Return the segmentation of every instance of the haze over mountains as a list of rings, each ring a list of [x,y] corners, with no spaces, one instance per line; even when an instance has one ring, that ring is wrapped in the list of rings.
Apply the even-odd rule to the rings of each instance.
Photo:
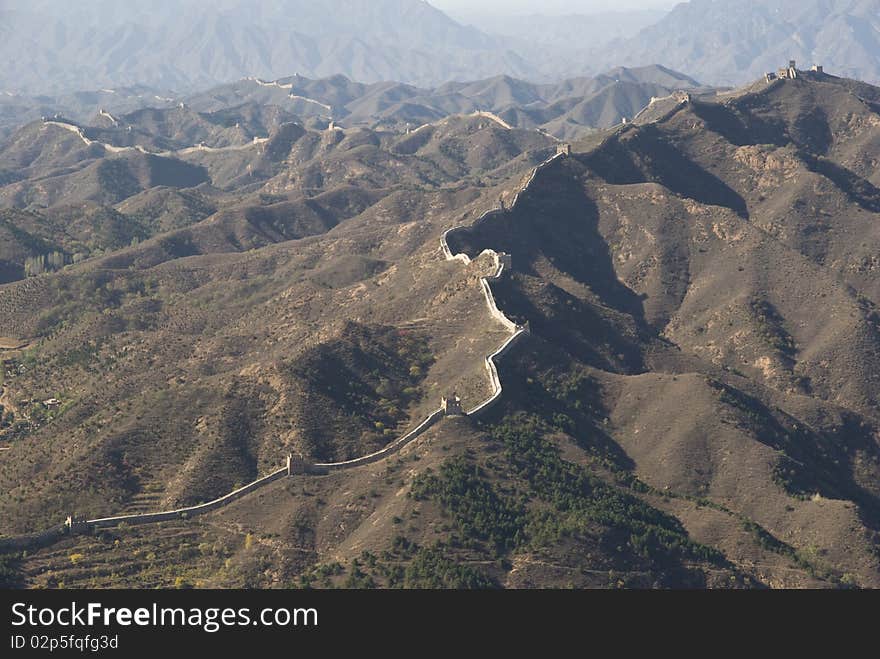
[[[109,0],[38,0],[0,5],[0,55],[6,64],[0,72],[0,93],[53,94],[87,89],[125,87],[142,84],[183,94],[250,76],[272,80],[296,73],[315,79],[341,74],[362,82],[397,81],[430,87],[452,80],[472,80],[504,74],[536,82],[554,82],[565,78],[594,75],[620,65],[641,66],[658,64],[687,73],[706,85],[741,84],[793,57],[804,63],[822,63],[830,70],[869,81],[880,81],[880,0],[772,0],[758,3],[745,0],[696,0],[678,5],[667,14],[640,12],[563,17],[545,16],[521,17],[462,14],[463,24],[419,0],[335,0],[320,3],[292,0],[261,3],[255,11],[246,0],[213,1],[207,14],[205,0],[152,0],[146,3],[120,3]]]
[[[280,0],[270,3],[254,3],[243,0],[153,0],[138,4],[93,0],[71,3],[61,0],[40,0],[14,9],[5,4],[0,12],[1,54],[8,63],[1,75],[0,86],[20,91],[78,90],[106,86],[140,84],[189,91],[253,75],[271,80],[296,73],[317,78],[340,74],[362,81],[394,80],[434,85],[448,80],[487,77],[501,72],[531,78],[537,69],[488,35],[459,24],[420,0],[334,0],[318,3],[307,0]]]
[[[774,0],[755,2],[748,0],[694,0],[676,6],[670,13],[655,24],[595,55],[597,62],[632,65],[649,61],[684,71],[706,83],[717,85],[741,84],[777,67],[792,57],[805,66],[817,63],[840,75],[873,82],[880,81],[880,0]]]

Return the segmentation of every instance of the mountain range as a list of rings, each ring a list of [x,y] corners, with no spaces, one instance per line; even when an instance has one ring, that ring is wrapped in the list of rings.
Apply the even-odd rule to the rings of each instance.
[[[19,92],[41,93],[143,84],[187,92],[248,76],[273,79],[294,73],[321,78],[341,73],[363,81],[397,80],[418,84],[436,84],[445,80],[487,77],[502,72],[527,78],[537,70],[490,36],[461,25],[427,3],[416,0],[335,0],[319,3],[302,0],[279,0],[257,4],[243,0],[151,0],[136,6],[111,0],[85,0],[73,4],[60,0],[38,0],[21,9],[0,8],[0,52],[7,64],[0,77],[0,87]]]
[[[340,74],[367,83],[392,80],[424,87],[502,75],[539,82],[594,75],[621,65],[636,67],[658,64],[690,75],[706,85],[741,84],[794,58],[805,65],[819,62],[832,72],[869,81],[880,81],[880,0],[693,0],[679,4],[668,13],[628,12],[561,17],[549,16],[508,17],[462,13],[463,24],[419,0],[334,0],[322,3],[288,0],[260,3],[255,11],[246,0],[182,0],[154,0],[136,5],[105,0],[83,0],[73,4],[59,0],[34,0],[21,7],[0,6],[0,54],[5,64],[0,74],[0,94],[58,95],[85,89],[147,86],[188,94],[250,76],[272,81],[295,73],[314,79]]]
[[[475,173],[500,166],[523,149],[522,144],[548,144],[589,134],[633,116],[654,97],[665,97],[680,89],[700,90],[695,81],[660,67],[618,69],[596,78],[571,79],[555,85],[536,85],[504,76],[468,83],[449,83],[431,90],[398,83],[361,84],[340,76],[315,81],[299,76],[268,82],[251,77],[179,100],[154,94],[142,87],[50,98],[15,97],[30,116],[65,105],[63,112],[41,116],[17,128],[8,127],[9,138],[0,143],[0,208],[4,208],[5,243],[0,247],[0,282],[23,278],[31,261],[58,252],[69,262],[123,246],[214,212],[223,203],[212,200],[236,189],[260,187],[275,194],[355,180],[347,171],[363,156],[369,163],[364,172],[371,186],[424,179],[452,182],[469,171]],[[463,126],[478,126],[492,138],[480,155],[460,132]],[[146,203],[158,217],[131,216],[132,208],[141,211]],[[115,108],[137,108],[139,104],[160,105],[119,112]],[[200,192],[171,192],[201,186]],[[366,153],[366,146],[380,148],[376,154]],[[155,188],[167,188],[156,200]],[[355,129],[344,140],[344,129]]]
[[[206,515],[67,534],[0,556],[3,584],[35,587],[720,587],[880,587],[880,395],[879,191],[876,152],[880,131],[880,87],[804,69],[795,79],[753,82],[737,90],[695,90],[656,100],[629,122],[583,132],[560,148],[557,137],[483,113],[449,114],[417,130],[388,121],[383,102],[357,106],[363,90],[349,80],[303,82],[341,118],[304,117],[256,94],[291,92],[268,82],[244,81],[174,107],[96,116],[84,126],[51,116],[20,127],[2,144],[0,336],[0,545],[21,534],[59,527],[66,515],[100,516],[169,510],[210,500],[283,467],[291,453],[309,464],[340,463],[392,447],[455,393],[467,411],[504,386],[496,405],[482,416],[447,415],[400,449],[360,467],[282,477]],[[551,101],[547,90],[499,78],[449,90],[484,103]],[[494,372],[485,359],[506,346]]]
[[[111,128],[115,118],[127,121],[127,116],[139,110],[212,112],[234,111],[241,106],[274,106],[305,122],[334,120],[342,125],[417,127],[453,114],[490,111],[515,126],[545,130],[561,138],[612,125],[632,116],[656,96],[664,96],[676,90],[701,88],[697,82],[685,75],[657,66],[630,69],[618,67],[597,76],[564,80],[558,83],[536,84],[502,75],[478,81],[446,83],[434,88],[423,88],[395,82],[363,83],[338,75],[323,79],[310,79],[297,74],[269,82],[253,76],[184,96],[140,86],[50,96],[0,95],[0,139],[29,121],[56,116],[82,124]],[[141,113],[132,119],[136,123],[149,113]],[[182,146],[194,145],[183,139]]]
[[[461,14],[456,20],[417,0],[269,0],[148,0],[141,2],[34,0],[0,5],[0,394],[0,588],[879,588],[880,564],[880,86],[880,0],[690,0],[667,11],[555,17]],[[794,58],[796,71],[764,77]]]
[[[796,59],[804,68],[817,63],[838,75],[874,82],[880,81],[880,3],[876,0],[772,0],[765,2],[753,2],[749,0],[693,0],[678,5],[660,21],[596,54],[597,61],[603,65],[631,65],[652,62],[686,72],[702,81],[716,85],[740,84],[776,69],[790,59]]]

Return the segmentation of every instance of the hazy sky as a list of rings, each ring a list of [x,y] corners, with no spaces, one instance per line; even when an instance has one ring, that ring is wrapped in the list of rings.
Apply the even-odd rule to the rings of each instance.
[[[617,11],[631,9],[667,9],[684,0],[520,0],[427,0],[430,4],[442,10],[463,13],[480,13],[527,14],[536,13],[547,14],[592,13],[606,11]]]

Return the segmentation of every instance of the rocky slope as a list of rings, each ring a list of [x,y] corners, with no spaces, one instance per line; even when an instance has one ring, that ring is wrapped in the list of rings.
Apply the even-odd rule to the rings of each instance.
[[[468,406],[484,398],[489,387],[482,361],[508,334],[489,316],[478,280],[491,268],[483,248],[510,252],[514,271],[491,287],[503,312],[532,331],[501,366],[504,400],[487,420],[445,419],[392,459],[340,474],[287,478],[206,517],[155,527],[110,530],[5,559],[7,582],[33,586],[132,585],[379,587],[839,587],[880,585],[880,414],[876,376],[880,345],[875,144],[878,138],[880,89],[808,71],[800,77],[673,105],[653,119],[585,138],[539,173],[511,207],[532,166],[554,152],[554,141],[477,117],[445,122],[424,145],[405,133],[373,139],[370,130],[293,131],[278,148],[247,161],[259,175],[248,185],[234,175],[237,163],[200,161],[220,190],[145,191],[118,205],[155,218],[151,236],[49,273],[0,286],[0,336],[4,336],[3,443],[0,477],[3,534],[41,528],[75,509],[89,514],[147,510],[203,500],[276,467],[290,450],[314,459],[342,459],[375,450],[421,418],[454,388]],[[468,265],[442,257],[438,237],[449,227],[469,223],[501,200],[507,210],[450,237],[451,248],[476,258]],[[196,191],[217,211],[182,228],[166,228],[180,208],[194,208]]]

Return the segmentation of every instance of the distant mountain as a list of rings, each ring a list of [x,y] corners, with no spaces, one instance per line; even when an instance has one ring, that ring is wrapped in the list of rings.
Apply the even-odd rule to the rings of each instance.
[[[460,22],[419,0],[329,0],[320,4],[301,0],[278,0],[253,6],[245,0],[154,0],[136,5],[105,0],[34,0],[16,9],[0,4],[0,130],[25,116],[19,95],[59,95],[75,90],[103,88],[103,96],[131,88],[163,99],[187,94],[250,77],[273,81],[295,72],[314,80],[340,75],[367,83],[391,80],[422,87],[503,75],[539,82],[552,82],[576,76],[591,76],[617,66],[638,67],[659,64],[713,85],[735,85],[751,80],[793,58],[804,64],[822,63],[830,73],[871,81],[880,81],[880,0],[695,0],[679,4],[671,12],[614,12],[592,15],[503,17],[463,12]],[[86,106],[98,99],[82,99],[75,102]],[[173,93],[151,91],[145,87],[177,91]]]
[[[20,9],[0,8],[0,55],[5,65],[0,73],[0,90],[37,93],[139,83],[187,91],[253,75],[272,79],[297,71],[305,75],[321,77],[342,73],[367,82],[388,79],[424,84],[505,73],[527,77],[536,74],[537,68],[505,47],[503,43],[472,28],[458,24],[427,3],[416,0],[334,0],[318,3],[301,0],[280,0],[270,3],[255,3],[238,0],[157,0],[136,5],[105,0],[81,0],[73,4],[63,0],[37,0]]]
[[[776,68],[793,57],[804,66],[818,62],[833,74],[874,82],[880,81],[880,0],[693,0],[679,4],[670,12],[651,11],[561,16],[530,15],[509,17],[462,13],[459,18],[496,38],[505,40],[509,47],[541,70],[545,77],[594,75],[599,71],[622,65],[632,67],[657,64],[687,73],[705,83],[715,85],[740,85]]]
[[[631,68],[618,67],[595,77],[578,77],[551,84],[534,83],[504,75],[468,82],[448,82],[436,87],[422,87],[390,81],[371,83],[356,82],[341,74],[317,80],[296,75],[269,81],[250,76],[183,97],[141,86],[72,93],[53,96],[0,95],[0,143],[28,122],[58,117],[88,128],[89,138],[121,147],[140,145],[154,152],[197,146],[221,147],[249,143],[256,137],[264,137],[281,123],[296,121],[313,128],[326,128],[331,120],[341,125],[400,129],[413,128],[455,114],[489,111],[503,116],[506,123],[523,128],[542,128],[562,139],[613,125],[634,115],[654,97],[665,96],[678,89],[698,89],[700,83],[686,75],[658,66]]]
[[[738,84],[758,77],[766,71],[773,71],[792,57],[803,65],[819,63],[834,74],[873,82],[880,81],[880,0],[769,0],[758,3],[750,0],[694,0],[678,5],[656,24],[643,29],[635,36],[620,41],[596,53],[596,61],[603,66],[652,64],[656,63],[687,72],[708,84]]]
[[[277,105],[307,121],[314,118],[332,119],[344,126],[394,127],[404,129],[435,121],[449,115],[487,111],[500,115],[507,123],[520,128],[541,128],[560,138],[572,137],[600,128],[606,128],[634,115],[654,97],[665,96],[676,90],[698,88],[701,84],[688,76],[656,65],[630,69],[619,67],[599,76],[574,78],[551,84],[534,83],[503,75],[470,82],[449,82],[433,88],[424,88],[402,83],[384,82],[369,84],[355,82],[341,75],[315,80],[298,75],[269,82],[251,77],[207,90],[185,99],[186,107],[202,112],[215,112],[238,107],[245,103]]]
[[[107,88],[96,90],[65,93],[56,96],[41,94],[34,96],[8,92],[0,92],[0,140],[19,126],[44,116],[51,116],[59,112],[69,119],[81,122],[86,122],[103,110],[114,115],[129,112],[146,107],[163,108],[176,106],[178,102],[171,92],[151,88],[141,85],[128,87]]]
[[[614,40],[634,36],[638,31],[659,21],[668,12],[661,10],[647,10],[615,11],[585,14],[551,15],[538,14],[520,15],[508,15],[486,12],[452,12],[451,16],[463,24],[473,26],[490,35],[507,37],[518,40],[522,46],[560,46],[565,45],[579,47],[603,45]]]

